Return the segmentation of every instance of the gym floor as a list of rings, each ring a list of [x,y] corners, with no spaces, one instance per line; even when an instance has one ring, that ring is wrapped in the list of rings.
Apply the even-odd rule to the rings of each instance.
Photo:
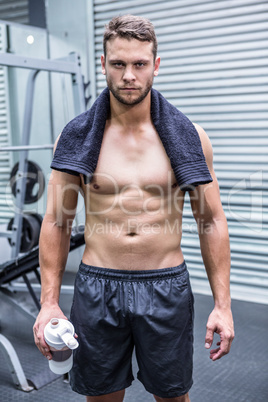
[[[190,392],[191,402],[263,402],[268,400],[268,367],[267,363],[268,349],[267,336],[268,322],[267,305],[233,300],[232,306],[235,323],[236,338],[233,343],[231,353],[218,361],[212,362],[209,358],[209,353],[204,347],[205,328],[208,315],[213,306],[212,297],[195,294],[195,323],[194,384]],[[49,383],[50,373],[46,359],[41,355],[35,346],[33,340],[32,327],[34,319],[27,317],[9,303],[7,297],[2,295],[0,290],[1,307],[0,312],[0,333],[6,337],[13,345],[18,355],[27,379],[32,379],[40,388],[29,393],[16,389],[1,349],[0,350],[0,400],[4,402],[30,401],[39,402],[48,400],[52,402],[86,401],[84,397],[73,392],[68,383],[63,381],[62,376]],[[125,402],[145,402],[155,400],[136,378],[132,385],[126,390]],[[64,312],[68,317],[71,303],[72,296],[66,294],[61,296],[60,304]],[[28,293],[19,292],[18,298],[29,303],[32,302]],[[74,274],[66,273],[64,279],[65,284],[73,283]],[[133,355],[133,372],[135,377],[138,370],[135,358]]]

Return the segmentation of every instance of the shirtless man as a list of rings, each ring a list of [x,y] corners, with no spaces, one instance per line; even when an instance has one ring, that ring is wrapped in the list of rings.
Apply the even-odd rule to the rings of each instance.
[[[173,402],[190,401],[188,392],[192,384],[192,338],[193,300],[186,267],[180,246],[184,193],[178,186],[168,158],[150,115],[150,93],[154,77],[158,74],[161,59],[156,56],[156,40],[150,38],[143,41],[133,37],[107,36],[111,22],[106,31],[106,38],[101,63],[110,93],[111,114],[106,123],[103,140],[96,170],[90,183],[86,184],[82,174],[77,176],[53,169],[48,187],[47,209],[43,222],[40,239],[40,263],[42,284],[41,301],[42,307],[34,326],[35,343],[46,358],[51,359],[49,347],[44,340],[44,327],[52,317],[66,318],[58,306],[61,283],[69,250],[70,223],[74,219],[79,189],[84,197],[86,215],[85,230],[85,249],[76,280],[74,300],[71,315],[80,343],[71,373],[71,386],[77,392],[86,395],[88,402],[120,402],[124,399],[125,388],[130,385],[133,378],[131,370],[131,357],[134,344],[139,368],[138,377],[156,400]],[[209,349],[212,345],[214,333],[220,334],[219,347],[210,351],[210,357],[214,362],[229,352],[234,335],[229,286],[230,266],[230,254],[227,224],[220,200],[218,183],[213,168],[211,144],[204,130],[196,124],[205,157],[213,182],[198,186],[189,191],[192,210],[198,226],[202,256],[216,305],[208,318],[205,347]],[[137,17],[123,16],[114,21],[123,23],[134,30],[142,25],[154,37],[153,27],[148,20]]]

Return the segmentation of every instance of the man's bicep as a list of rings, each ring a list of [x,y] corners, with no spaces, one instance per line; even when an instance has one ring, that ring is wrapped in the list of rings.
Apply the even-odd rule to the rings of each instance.
[[[203,223],[208,223],[214,220],[218,220],[225,219],[222,205],[220,196],[220,192],[218,182],[214,172],[213,173],[213,182],[206,184],[198,186],[192,191],[189,192],[191,206],[193,215],[198,222]]]
[[[57,226],[64,226],[68,224],[68,220],[72,221],[75,216],[78,196],[80,189],[80,176],[75,176],[64,172],[58,171],[53,169],[51,175],[48,186],[47,197],[47,204],[46,217],[54,222]]]

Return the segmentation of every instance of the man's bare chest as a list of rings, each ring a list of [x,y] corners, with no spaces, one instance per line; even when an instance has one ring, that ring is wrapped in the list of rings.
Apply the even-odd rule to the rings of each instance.
[[[106,135],[103,140],[97,166],[91,182],[91,186],[100,192],[108,193],[114,189],[120,192],[123,188],[132,186],[146,191],[153,192],[158,191],[165,193],[172,186],[176,186],[176,180],[170,164],[170,161],[166,153],[162,143],[157,133],[151,133],[148,135],[137,137],[125,135],[126,136],[110,136]]]

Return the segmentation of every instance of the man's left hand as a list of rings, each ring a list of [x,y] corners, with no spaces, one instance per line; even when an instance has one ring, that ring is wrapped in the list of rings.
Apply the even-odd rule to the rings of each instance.
[[[226,308],[222,309],[215,306],[208,319],[207,325],[207,329],[205,341],[205,346],[208,350],[212,346],[214,334],[215,333],[219,334],[220,340],[217,344],[218,348],[214,349],[210,351],[210,358],[214,361],[229,353],[234,336],[234,329],[232,313],[230,308]]]

